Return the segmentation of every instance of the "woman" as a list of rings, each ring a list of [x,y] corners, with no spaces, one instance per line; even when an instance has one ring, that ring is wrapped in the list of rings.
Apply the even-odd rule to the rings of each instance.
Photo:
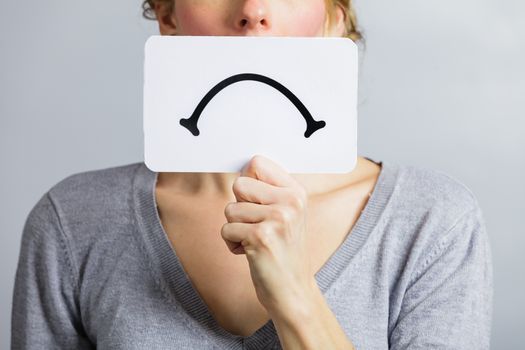
[[[243,349],[433,349],[489,349],[492,302],[492,272],[490,248],[481,210],[473,193],[466,186],[441,172],[359,157],[355,170],[347,174],[290,174],[270,159],[256,154],[239,173],[155,173],[140,163],[81,173],[67,177],[51,188],[30,211],[24,229],[13,297],[12,342],[14,349]],[[230,1],[184,0],[147,0],[143,5],[146,15],[155,15],[162,35],[347,36],[357,41],[360,37],[349,0],[246,0]]]

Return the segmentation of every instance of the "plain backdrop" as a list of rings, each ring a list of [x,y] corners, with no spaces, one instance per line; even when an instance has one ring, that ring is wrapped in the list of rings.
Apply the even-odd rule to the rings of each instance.
[[[525,3],[515,0],[376,1],[354,0],[366,40],[366,50],[361,54],[358,154],[376,159],[421,166],[446,172],[466,185],[476,194],[484,213],[493,251],[495,289],[492,340],[492,349],[519,349],[525,342],[525,274],[524,175],[525,171],[524,142],[525,60]],[[32,206],[54,184],[73,173],[143,161],[142,116],[142,83],[143,45],[149,35],[158,34],[156,23],[141,18],[140,1],[117,0],[100,2],[70,0],[24,1],[3,1],[0,13],[0,213],[1,233],[0,254],[0,348],[8,349],[10,336],[11,298],[23,224]]]

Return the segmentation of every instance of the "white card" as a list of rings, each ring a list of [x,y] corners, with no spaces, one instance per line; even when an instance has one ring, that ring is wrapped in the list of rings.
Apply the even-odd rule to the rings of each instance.
[[[332,37],[265,37],[243,36],[166,36],[157,35],[149,37],[145,45],[144,80],[144,154],[147,167],[156,172],[239,172],[253,155],[260,154],[278,163],[290,173],[345,173],[354,170],[357,160],[357,105],[358,51],[354,42],[348,38]]]

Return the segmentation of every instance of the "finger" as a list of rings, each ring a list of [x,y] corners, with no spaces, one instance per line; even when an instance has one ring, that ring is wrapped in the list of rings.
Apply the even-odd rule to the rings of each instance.
[[[289,205],[295,208],[303,208],[306,204],[307,199],[304,191],[298,190],[288,187],[277,187],[249,177],[241,176],[236,179],[232,187],[235,197],[238,202],[250,202],[263,205]]]
[[[222,226],[221,231],[221,237],[225,240],[232,243],[242,243],[243,241],[247,242],[249,238],[250,229],[250,225],[254,225],[249,223],[244,223],[235,222],[231,223],[226,223]]]
[[[244,176],[236,178],[232,186],[233,192],[238,202],[250,202],[262,204],[270,204],[277,203],[283,200],[288,188],[278,187],[253,178]]]
[[[221,236],[224,240],[227,245],[228,249],[233,253],[237,255],[241,254],[245,254],[243,243],[243,241],[245,245],[247,242],[246,238],[248,235],[248,228],[246,223],[228,223],[224,224],[221,230]]]
[[[294,178],[281,166],[268,158],[261,155],[255,155],[250,160],[242,169],[240,175],[254,178],[275,186],[284,187],[296,187],[298,184]]]
[[[226,242],[229,248],[232,252],[240,246],[241,246],[245,249],[256,250],[269,248],[271,237],[271,232],[269,232],[270,226],[264,222],[256,223],[241,223],[236,222],[232,223],[228,223],[224,224],[221,230],[221,236]]]
[[[245,254],[245,252],[244,248],[241,243],[231,242],[227,240],[225,240],[225,242],[228,248],[232,253],[236,255]]]
[[[256,223],[262,221],[267,217],[268,213],[268,206],[260,204],[248,202],[231,202],[226,205],[224,212],[226,218],[228,222],[232,223],[233,222]]]

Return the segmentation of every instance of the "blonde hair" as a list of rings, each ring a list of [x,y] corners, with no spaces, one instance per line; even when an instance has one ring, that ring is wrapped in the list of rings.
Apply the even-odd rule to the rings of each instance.
[[[341,6],[344,12],[345,29],[345,33],[343,36],[351,39],[356,42],[362,39],[362,34],[358,27],[357,20],[352,0],[325,0],[327,7],[327,12],[329,24],[333,23],[336,6]],[[143,12],[142,13],[143,17],[150,20],[156,20],[154,7],[156,3],[165,3],[169,6],[167,8],[170,13],[173,11],[174,0],[143,0],[142,7]]]

